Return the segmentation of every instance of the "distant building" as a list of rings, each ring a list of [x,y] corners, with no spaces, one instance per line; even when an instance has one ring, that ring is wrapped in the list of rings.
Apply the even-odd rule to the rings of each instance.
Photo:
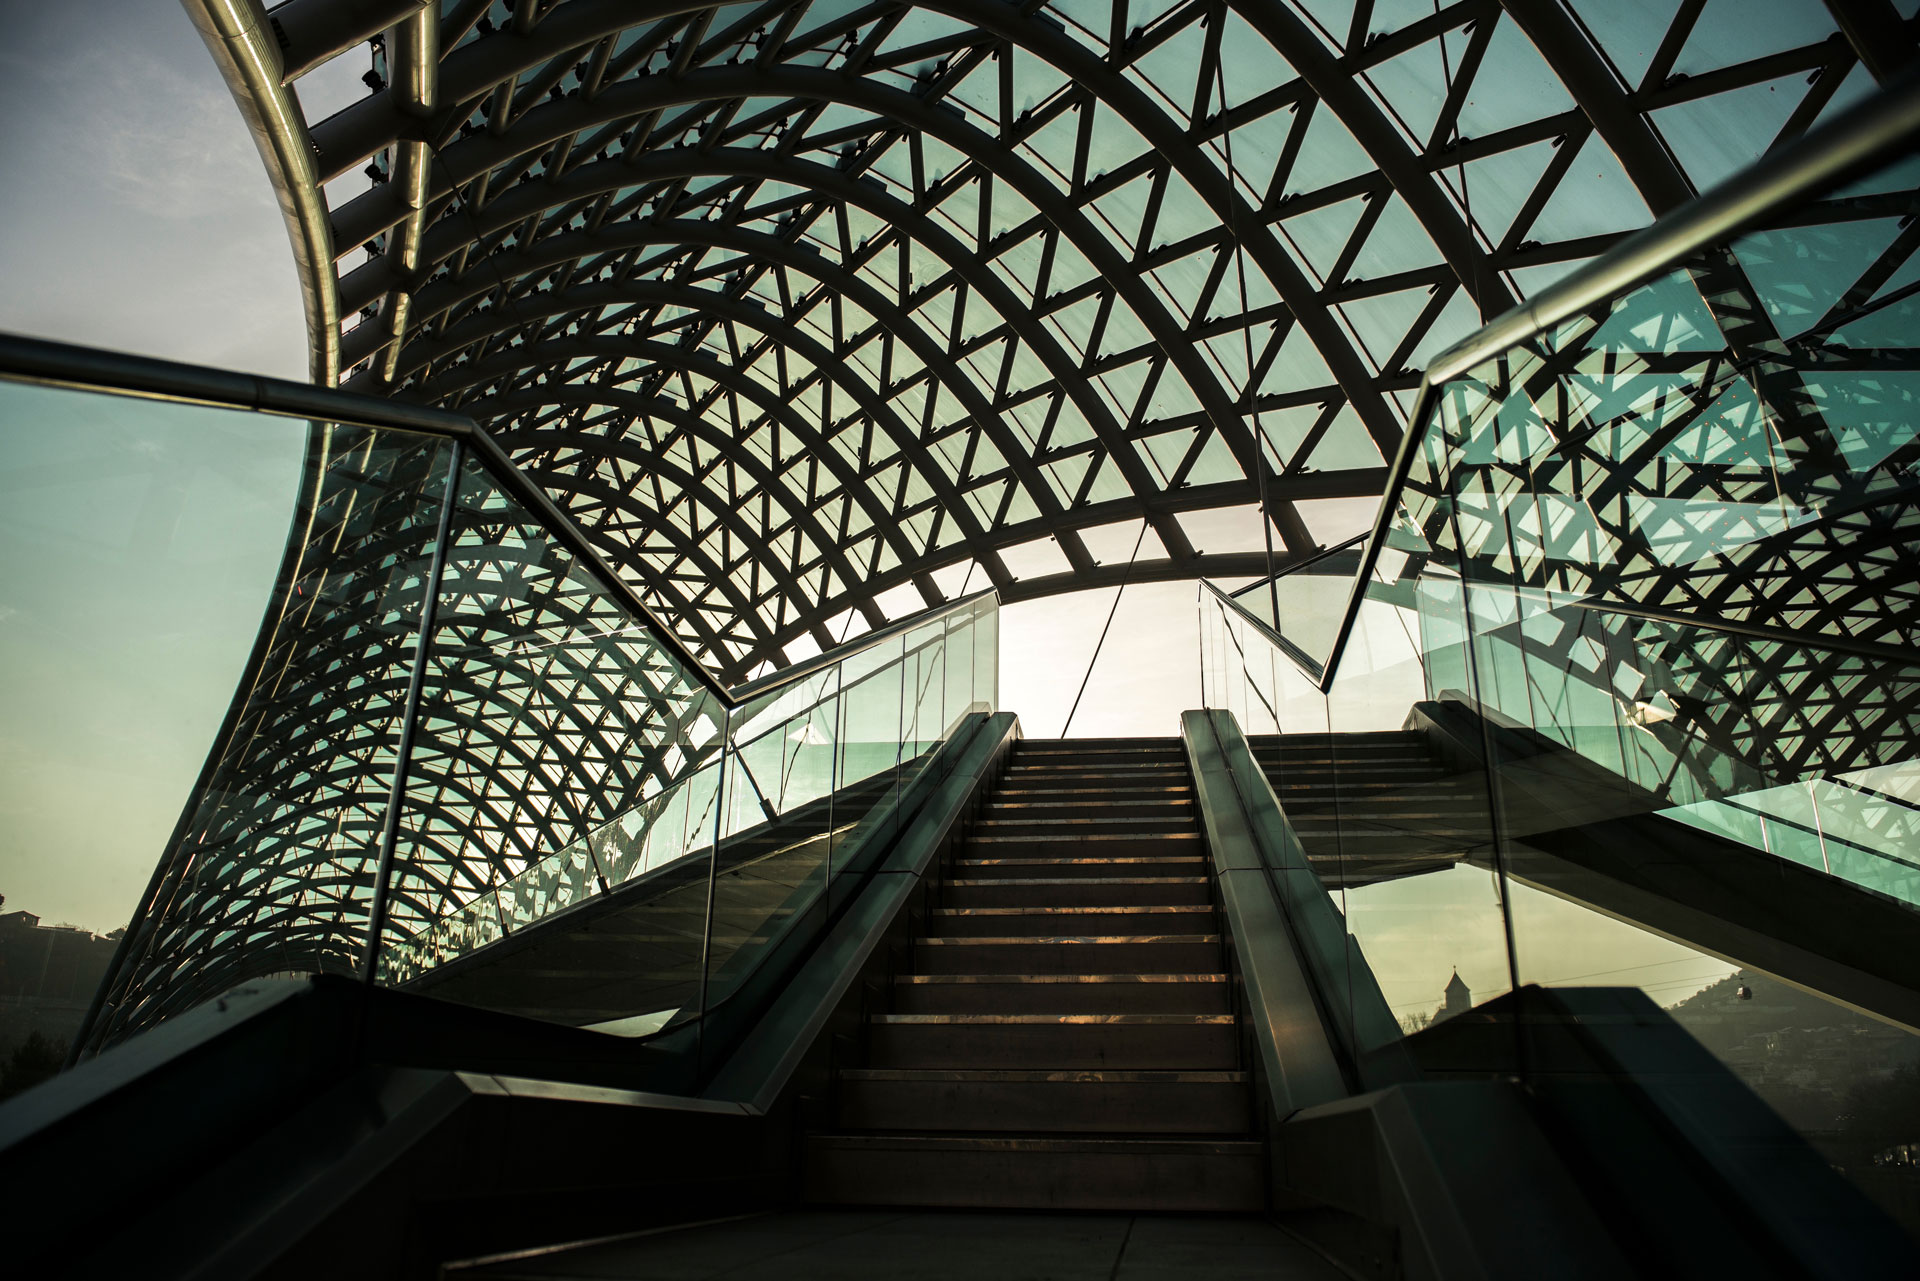
[[[63,1044],[74,1036],[109,965],[121,932],[102,936],[74,926],[42,924],[40,917],[24,910],[0,914],[0,1055],[36,1031]]]
[[[1443,992],[1443,1003],[1432,1020],[1436,1023],[1451,1018],[1470,1009],[1472,1005],[1471,991],[1461,978],[1456,969],[1453,973]]]

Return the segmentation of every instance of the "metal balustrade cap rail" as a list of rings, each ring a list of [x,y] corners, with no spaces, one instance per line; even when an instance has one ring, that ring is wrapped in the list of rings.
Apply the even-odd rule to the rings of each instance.
[[[490,472],[568,551],[586,563],[627,608],[640,618],[681,667],[729,710],[833,665],[849,656],[999,593],[992,588],[926,609],[775,672],[730,688],[720,682],[646,603],[546,491],[527,477],[488,432],[464,415],[437,408],[265,376],[241,373],[0,332],[0,380],[384,429],[400,430],[458,439],[474,451]]]
[[[1390,466],[1385,491],[1354,578],[1352,592],[1322,673],[1308,673],[1325,692],[1331,688],[1391,526],[1438,388],[1479,365],[1577,315],[1621,295],[1682,262],[1688,255],[1726,240],[1780,208],[1815,198],[1889,161],[1920,141],[1920,68],[1891,80],[1876,96],[1774,152],[1637,233],[1435,357],[1423,375],[1409,423]]]

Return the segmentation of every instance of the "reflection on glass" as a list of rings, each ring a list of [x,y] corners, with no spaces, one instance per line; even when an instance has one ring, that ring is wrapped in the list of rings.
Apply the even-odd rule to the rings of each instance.
[[[182,820],[142,903],[91,1038],[96,1046],[206,999],[234,981],[273,972],[357,972],[365,955],[385,818],[453,453],[452,441],[410,433],[316,423],[311,432],[292,531],[254,653]]]
[[[1903,962],[1920,940],[1920,452],[1908,289],[1920,267],[1902,220],[1844,203],[1795,211],[1781,226],[1753,230],[1430,389],[1403,486],[1329,672],[1295,638],[1328,632],[1314,595],[1283,578],[1201,601],[1206,699],[1261,735],[1275,789],[1416,1057],[1438,1043],[1424,1029],[1523,985],[1636,987],[1673,1016],[1866,1187],[1920,1110],[1920,1015]]]
[[[176,831],[136,908],[133,884],[81,886],[38,861],[8,891],[46,894],[48,913],[75,911],[59,896],[114,896],[135,918],[123,941],[9,917],[9,928],[88,941],[69,969],[92,977],[60,994],[75,1033],[96,981],[107,977],[87,1045],[95,1051],[253,976],[323,972],[364,976],[439,998],[624,1035],[644,1035],[722,1007],[824,926],[830,877],[851,890],[894,833],[904,797],[967,712],[994,704],[997,604],[989,592],[826,658],[742,701],[717,693],[668,646],[633,598],[572,550],[578,538],[523,505],[508,477],[460,439],[0,385],[23,431],[35,414],[63,418],[63,431],[15,441],[8,482],[16,500],[0,524],[19,565],[0,635],[22,674],[45,668],[53,637],[101,630],[60,586],[77,578],[151,625],[183,613],[227,633],[168,667],[165,638],[144,633],[145,677],[216,695],[194,733],[219,731]],[[277,480],[294,501],[278,509],[245,486]]]
[[[31,1064],[50,1074],[63,1061],[141,899],[249,662],[249,652],[279,592],[282,558],[308,453],[306,421],[0,381],[0,648],[0,848],[5,850],[4,912],[0,916],[0,1068],[14,1089],[31,1083]]]

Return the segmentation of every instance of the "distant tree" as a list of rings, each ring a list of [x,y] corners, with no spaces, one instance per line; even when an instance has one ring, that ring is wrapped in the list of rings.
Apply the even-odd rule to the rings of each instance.
[[[0,1099],[10,1098],[56,1075],[64,1065],[67,1049],[66,1044],[34,1031],[16,1047],[0,1072]]]
[[[1421,1031],[1432,1024],[1434,1017],[1434,1012],[1416,1012],[1403,1016],[1400,1021],[1404,1034],[1412,1035]]]

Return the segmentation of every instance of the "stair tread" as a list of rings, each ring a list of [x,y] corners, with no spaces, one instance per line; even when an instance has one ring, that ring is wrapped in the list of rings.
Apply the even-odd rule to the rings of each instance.
[[[1098,819],[1084,816],[1043,817],[1029,815],[1010,819],[983,817],[976,822],[975,833],[983,833],[991,829],[1010,827],[1086,828],[1095,823],[1136,830],[1109,832],[1091,832],[1087,834],[1129,836],[1141,835],[1162,836],[1185,834],[1179,829],[1169,830],[1138,831],[1141,824],[1178,824],[1197,833],[1196,819],[1191,815],[1170,815],[1163,817],[1131,815],[1113,815]],[[983,839],[979,834],[972,839]]]
[[[949,888],[1014,887],[1071,887],[1120,885],[1187,886],[1206,883],[1208,878],[1204,876],[1169,876],[1165,877],[1102,877],[950,879],[943,883]]]
[[[968,844],[1031,844],[1046,841],[1136,841],[1145,840],[1168,841],[1183,843],[1200,840],[1198,829],[1187,831],[1139,833],[1135,832],[1089,832],[1076,837],[1013,835],[975,835],[969,837]]]
[[[1046,1152],[1127,1155],[1148,1155],[1173,1152],[1212,1153],[1237,1155],[1262,1152],[1264,1145],[1259,1139],[1227,1138],[1201,1138],[1111,1137],[1099,1135],[1052,1136],[1000,1135],[959,1135],[875,1132],[871,1133],[825,1133],[812,1136],[812,1142],[833,1146],[882,1148],[903,1147],[950,1151],[1024,1150]]]
[[[1159,973],[1093,974],[1042,973],[1025,975],[1002,974],[962,975],[938,974],[897,975],[896,982],[928,985],[991,983],[1045,984],[1088,983],[1225,983],[1229,976],[1225,973]]]
[[[1147,855],[1110,855],[1098,858],[1058,856],[1048,857],[1041,856],[1028,858],[954,858],[954,865],[963,868],[1042,868],[1046,866],[1088,866],[1092,864],[1122,864],[1126,862],[1155,862],[1159,864],[1204,864],[1207,859],[1193,855],[1168,855],[1158,858]],[[1044,878],[1044,880],[1069,880],[1069,878]]]
[[[1012,907],[958,908],[935,908],[930,914],[935,917],[987,917],[1136,914],[1182,914],[1211,913],[1216,909],[1210,904],[1174,904],[1168,905],[1016,906]]]
[[[1083,943],[1108,943],[1131,944],[1154,943],[1217,943],[1221,937],[1217,934],[1158,934],[1127,936],[1017,936],[995,937],[957,936],[931,936],[915,938],[914,942],[919,945],[942,946],[969,946],[1014,944],[1025,945],[1037,945]]]
[[[841,1079],[851,1081],[955,1082],[975,1083],[1174,1084],[1234,1084],[1246,1082],[1249,1075],[1243,1071],[1199,1069],[979,1069],[938,1068],[845,1068],[840,1071]]]
[[[989,1026],[1012,1025],[1035,1026],[1076,1025],[1165,1026],[1215,1026],[1235,1023],[1237,1016],[1230,1014],[979,1014],[944,1013],[909,1014],[888,1013],[869,1016],[869,1022],[882,1025],[929,1026]]]

